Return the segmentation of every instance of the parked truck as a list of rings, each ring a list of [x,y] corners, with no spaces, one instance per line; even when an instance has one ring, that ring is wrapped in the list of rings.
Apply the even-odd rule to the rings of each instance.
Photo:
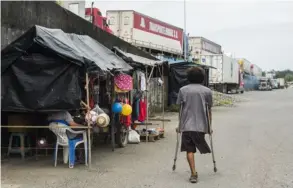
[[[113,33],[109,26],[107,22],[107,18],[103,16],[102,15],[101,11],[97,8],[86,8],[85,11],[85,19],[89,21],[95,25],[96,26],[109,33],[113,34]]]
[[[201,63],[216,68],[210,70],[209,77],[210,87],[216,90],[224,93],[233,92],[239,93],[239,92],[243,93],[244,92],[243,83],[242,77],[240,72],[239,65],[236,59],[226,55],[222,54],[218,54],[216,55],[202,55],[200,56],[201,60]]]
[[[109,22],[109,26],[113,33],[113,34],[134,45],[140,47],[147,49],[156,50],[160,52],[160,53],[165,52],[172,54],[179,55],[183,55],[183,35],[184,37],[183,29],[169,24],[164,22],[140,13],[132,10],[109,10],[106,12]]]
[[[267,91],[271,91],[272,89],[272,82],[270,78],[265,77],[261,77],[260,80],[259,84],[259,88],[258,89],[262,91],[264,90]]]
[[[279,90],[280,89],[284,89],[285,87],[285,82],[284,78],[279,78],[277,79],[278,85]]]

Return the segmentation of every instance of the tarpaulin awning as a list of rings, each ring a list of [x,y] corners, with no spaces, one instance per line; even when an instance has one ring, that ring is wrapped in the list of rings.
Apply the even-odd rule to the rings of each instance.
[[[68,34],[59,29],[50,29],[39,26],[35,26],[1,51],[1,110],[13,112],[45,112],[65,110],[71,110],[80,108],[80,101],[84,95],[84,79],[85,69],[90,70],[100,70],[104,71],[117,70],[127,71],[133,68],[124,61],[124,60],[102,45],[88,36],[72,34]]]
[[[60,56],[80,65],[82,64],[91,70],[95,65],[101,70],[106,71],[110,71],[114,69],[118,69],[123,71],[127,71],[133,68],[129,65],[122,59],[110,50],[90,37],[85,35],[70,34],[66,33],[59,29],[51,29],[36,25],[14,42],[1,51],[3,56],[11,50],[16,50],[24,52],[34,43],[36,43],[42,47],[53,51]],[[5,67],[10,65],[1,65]],[[12,61],[6,63],[12,63]]]
[[[191,66],[189,67],[194,66],[199,66],[203,68],[207,68],[216,69],[215,67],[207,65],[196,63],[182,60],[178,60],[178,61],[169,62],[169,65],[172,66],[183,66],[181,65],[187,66]]]
[[[205,79],[203,84],[208,87],[209,85],[209,69],[214,67],[193,63],[194,62],[189,62],[181,61],[182,62],[178,62],[170,64],[169,65],[169,85],[168,89],[169,97],[169,105],[174,104],[176,104],[177,97],[179,92],[180,88],[188,84],[189,84],[189,82],[187,78],[187,69],[193,66],[199,66],[203,68],[204,68],[205,74]]]
[[[117,52],[118,52],[119,55],[124,57],[125,58],[131,58],[134,62],[142,64],[148,66],[153,66],[158,65],[163,63],[163,61],[158,60],[154,60],[146,58],[139,56],[129,53],[125,52],[121,50],[117,47],[112,48]]]

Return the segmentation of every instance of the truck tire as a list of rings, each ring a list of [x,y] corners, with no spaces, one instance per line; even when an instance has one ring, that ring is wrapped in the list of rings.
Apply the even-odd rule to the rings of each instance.
[[[239,92],[242,94],[245,92],[243,91]]]
[[[227,85],[222,85],[222,93],[223,93],[227,94],[228,92]]]

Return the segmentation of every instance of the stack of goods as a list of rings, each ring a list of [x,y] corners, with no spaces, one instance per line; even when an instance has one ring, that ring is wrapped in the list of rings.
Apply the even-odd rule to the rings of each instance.
[[[147,135],[152,135],[157,136],[161,133],[160,132],[154,128],[151,128],[147,130],[145,129],[143,129],[138,131],[140,135],[145,136],[147,132],[149,134]]]

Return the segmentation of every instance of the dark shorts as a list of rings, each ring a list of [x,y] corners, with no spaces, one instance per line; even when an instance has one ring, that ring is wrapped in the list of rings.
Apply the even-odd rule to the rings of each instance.
[[[201,154],[211,153],[211,152],[210,148],[205,139],[205,133],[201,132],[196,132],[190,131],[188,132],[184,132],[182,133],[181,146],[181,151],[184,152],[190,152],[195,153],[196,151],[197,148]]]

